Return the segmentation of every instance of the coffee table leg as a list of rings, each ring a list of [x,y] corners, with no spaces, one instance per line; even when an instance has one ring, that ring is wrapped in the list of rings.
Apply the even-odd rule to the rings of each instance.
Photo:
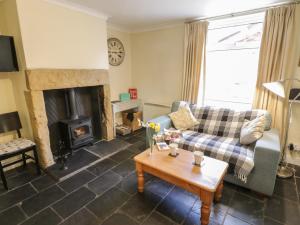
[[[222,196],[223,184],[223,180],[222,180],[217,188],[216,192],[215,193],[214,198],[215,202],[220,202]]]
[[[213,194],[214,193],[202,190],[200,192],[200,198],[202,203],[201,210],[201,217],[200,219],[201,225],[208,225],[209,223],[210,214],[211,210],[211,206],[213,199]]]
[[[138,192],[142,193],[144,190],[144,174],[142,169],[142,165],[136,162],[137,179],[138,181]]]

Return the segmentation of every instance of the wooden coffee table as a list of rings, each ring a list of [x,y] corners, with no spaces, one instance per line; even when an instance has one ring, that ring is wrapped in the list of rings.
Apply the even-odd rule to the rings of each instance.
[[[144,172],[146,172],[178,186],[191,192],[199,196],[202,202],[201,211],[201,224],[205,225],[209,224],[209,220],[212,201],[219,201],[221,197],[223,186],[223,179],[228,167],[228,163],[215,159],[209,157],[205,157],[201,167],[193,165],[194,157],[193,153],[185,150],[179,149],[178,151],[179,155],[175,158],[168,155],[170,151],[158,151],[155,147],[151,156],[150,154],[149,156],[150,148],[134,157],[136,163],[136,167],[138,182],[138,192],[144,192]]]

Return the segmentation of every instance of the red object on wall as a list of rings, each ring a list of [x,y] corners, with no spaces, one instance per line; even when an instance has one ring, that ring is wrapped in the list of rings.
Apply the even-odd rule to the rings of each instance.
[[[132,99],[137,99],[137,89],[135,88],[130,88],[129,91],[131,98]]]

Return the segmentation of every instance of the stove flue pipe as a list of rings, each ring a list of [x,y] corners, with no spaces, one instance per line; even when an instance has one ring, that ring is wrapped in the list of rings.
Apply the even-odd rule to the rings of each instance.
[[[68,88],[68,95],[69,103],[70,115],[70,119],[74,120],[79,118],[77,110],[76,97],[75,90],[74,88],[70,88],[69,90]]]

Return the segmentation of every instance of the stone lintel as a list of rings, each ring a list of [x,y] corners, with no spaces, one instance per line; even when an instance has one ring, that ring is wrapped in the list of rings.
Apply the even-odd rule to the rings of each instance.
[[[109,78],[107,70],[99,69],[30,69],[26,71],[26,76],[27,88],[30,90],[42,90],[61,89],[78,87],[97,86],[102,85],[109,84]]]

